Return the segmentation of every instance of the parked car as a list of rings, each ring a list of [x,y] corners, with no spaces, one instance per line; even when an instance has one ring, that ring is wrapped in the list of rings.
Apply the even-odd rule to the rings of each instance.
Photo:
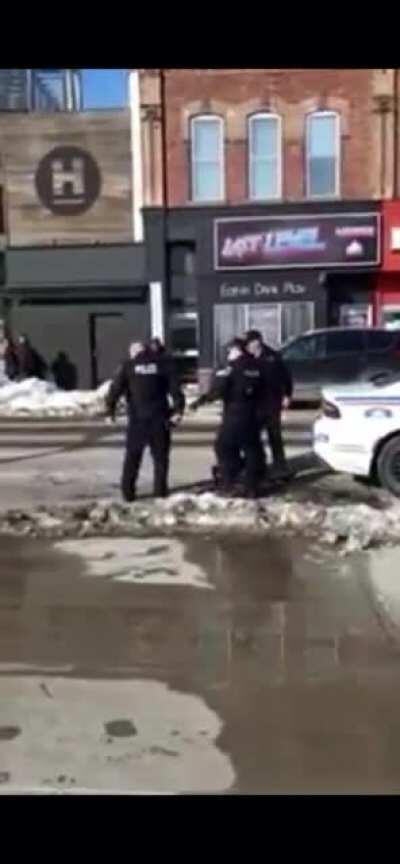
[[[400,373],[394,375],[386,374],[386,383],[383,376],[375,382],[349,385],[339,388],[327,388],[323,390],[322,413],[314,423],[313,434],[313,447],[316,454],[335,471],[351,474],[357,478],[376,482],[400,498]]]
[[[329,385],[342,384],[359,381],[367,381],[382,373],[400,371],[400,331],[391,331],[375,328],[331,328],[307,332],[285,344],[280,351],[292,374],[294,383],[294,399],[300,401],[315,401],[320,399],[322,388]]]

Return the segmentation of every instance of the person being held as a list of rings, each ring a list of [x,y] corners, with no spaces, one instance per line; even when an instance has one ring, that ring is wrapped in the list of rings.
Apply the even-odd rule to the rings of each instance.
[[[260,396],[264,388],[264,373],[258,362],[247,354],[242,340],[234,339],[228,347],[226,366],[215,372],[209,391],[194,402],[191,407],[193,411],[205,403],[219,400],[223,401],[223,413],[222,422],[215,443],[215,450],[222,477],[222,494],[230,496],[234,492],[234,485],[243,466],[242,453],[244,457],[245,481],[245,494],[251,498],[257,497],[259,491],[260,473],[260,452],[261,444],[258,417],[258,407]]]

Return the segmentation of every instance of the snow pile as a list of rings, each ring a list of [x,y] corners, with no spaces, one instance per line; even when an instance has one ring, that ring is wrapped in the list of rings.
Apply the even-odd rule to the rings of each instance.
[[[20,382],[6,381],[0,388],[0,417],[94,417],[104,412],[105,405],[104,400],[111,382],[106,382],[95,390],[87,390],[65,391],[58,388],[54,383],[34,378],[30,378]]]
[[[397,499],[384,500],[374,505],[348,503],[340,506],[315,501],[301,502],[278,496],[252,501],[241,499],[222,499],[210,493],[199,495],[176,494],[165,500],[159,499],[126,504],[113,501],[98,501],[77,505],[62,505],[32,509],[7,510],[0,515],[0,534],[42,536],[55,538],[112,536],[139,537],[151,534],[212,533],[219,535],[232,535],[232,531],[262,536],[271,532],[312,538],[325,547],[333,547],[334,554],[345,555],[355,551],[388,544],[400,544],[400,503]]]

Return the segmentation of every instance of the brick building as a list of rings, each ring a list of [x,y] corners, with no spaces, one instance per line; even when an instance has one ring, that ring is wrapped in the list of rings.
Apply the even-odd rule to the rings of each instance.
[[[200,376],[207,377],[228,338],[248,326],[258,326],[270,342],[277,344],[307,328],[357,322],[380,323],[385,294],[400,285],[393,275],[398,259],[387,253],[388,233],[381,230],[382,202],[398,195],[395,150],[398,145],[397,127],[396,70],[358,69],[172,69],[140,71],[144,218],[149,280],[153,286],[153,301],[160,306],[159,325],[184,366],[194,365],[197,351]],[[389,276],[383,280],[383,262],[388,261]],[[390,218],[396,220],[399,211],[390,209]]]

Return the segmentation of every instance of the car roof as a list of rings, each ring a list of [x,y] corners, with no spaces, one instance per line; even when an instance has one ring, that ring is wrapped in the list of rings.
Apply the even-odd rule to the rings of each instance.
[[[300,338],[306,336],[321,334],[325,333],[340,332],[375,332],[394,333],[398,331],[392,331],[382,327],[328,327],[326,328],[321,328],[309,330],[305,331],[294,338]]]

